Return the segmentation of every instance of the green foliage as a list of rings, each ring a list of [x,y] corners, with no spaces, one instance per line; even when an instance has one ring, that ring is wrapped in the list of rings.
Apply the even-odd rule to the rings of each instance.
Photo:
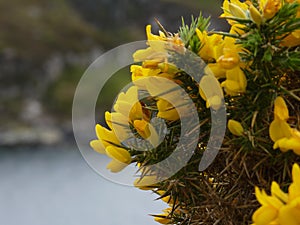
[[[208,27],[210,23],[210,18],[205,18],[203,17],[201,11],[199,15],[195,20],[193,16],[191,18],[191,23],[189,27],[187,24],[186,25],[183,17],[182,18],[182,24],[180,28],[179,29],[179,34],[182,40],[186,47],[187,47],[192,51],[195,53],[198,53],[200,49],[201,44],[195,32],[196,29],[198,29],[202,31],[207,30]]]

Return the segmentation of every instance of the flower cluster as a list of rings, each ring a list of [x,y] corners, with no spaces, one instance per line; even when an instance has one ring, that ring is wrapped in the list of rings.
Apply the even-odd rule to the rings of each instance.
[[[286,175],[278,176],[294,162],[300,162],[300,114],[299,103],[300,81],[299,76],[300,72],[300,0],[254,0],[250,1],[224,0],[222,18],[226,19],[231,27],[229,32],[213,32],[208,30],[209,20],[200,16],[188,26],[184,22],[177,33],[173,34],[165,30],[159,22],[160,31],[157,35],[152,33],[150,25],[146,26],[147,48],[138,50],[133,55],[135,64],[130,66],[132,84],[119,94],[110,112],[105,112],[106,127],[96,124],[97,139],[90,142],[91,147],[96,151],[113,159],[106,167],[113,172],[118,172],[135,162],[141,175],[133,185],[144,190],[151,190],[160,196],[159,198],[171,205],[163,214],[155,215],[155,221],[164,224],[198,224],[204,221],[208,224],[224,224],[249,223],[251,219],[250,215],[255,209],[253,193],[254,186],[266,187],[273,180],[279,179],[280,183],[273,182],[271,188],[271,197],[256,187],[255,192],[261,207],[254,213],[252,218],[255,225],[300,224],[298,217],[300,206],[300,169],[296,163],[293,167],[292,178]],[[223,156],[217,156],[213,165],[203,172],[198,171],[200,159],[210,150],[207,144],[224,138],[220,153]],[[218,127],[223,125],[219,120],[212,121],[213,116],[226,109],[227,123],[226,137],[217,131],[215,137],[210,138],[210,130],[214,125]],[[187,139],[186,146],[178,144],[185,125],[193,131],[198,131],[201,127],[201,133],[195,139]],[[173,168],[187,152],[186,148],[196,143],[196,147],[186,165],[178,171]],[[163,167],[152,167],[166,159],[175,152],[180,152],[184,155],[177,155]],[[288,194],[281,191],[279,185],[290,183]],[[200,123],[190,119],[195,110]],[[168,171],[176,171],[166,178]]]

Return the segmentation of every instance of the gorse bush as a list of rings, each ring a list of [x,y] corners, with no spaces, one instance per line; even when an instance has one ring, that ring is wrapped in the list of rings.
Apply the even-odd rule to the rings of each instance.
[[[136,187],[157,193],[159,198],[171,206],[159,215],[153,215],[156,221],[163,224],[215,224],[300,225],[300,172],[298,164],[300,160],[300,71],[300,7],[297,1],[266,0],[241,2],[237,0],[224,0],[222,17],[227,20],[231,27],[229,32],[208,31],[209,20],[201,15],[188,25],[183,21],[178,33],[174,34],[169,32],[157,21],[160,30],[159,34],[152,34],[150,24],[146,28],[148,48],[136,51],[133,55],[136,64],[131,66],[132,85],[118,95],[111,112],[106,112],[105,117],[108,128],[96,125],[97,140],[91,141],[90,145],[94,150],[111,158],[111,162],[106,167],[113,172],[119,172],[131,163],[136,163],[140,176],[135,183]],[[212,160],[203,167],[203,160]]]

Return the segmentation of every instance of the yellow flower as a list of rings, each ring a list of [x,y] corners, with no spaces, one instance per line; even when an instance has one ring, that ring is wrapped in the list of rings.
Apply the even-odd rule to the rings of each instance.
[[[248,6],[246,3],[243,3],[238,0],[234,0],[228,1],[230,0],[224,0],[223,5],[223,14],[219,17],[232,17],[243,18],[247,18],[246,13]],[[228,22],[232,25],[236,23],[235,21],[229,19]]]
[[[189,100],[185,98],[185,92],[180,86],[169,79],[161,77],[150,77],[146,79],[138,79],[139,84],[137,85],[142,85],[146,86],[146,90],[150,93],[149,94],[157,99],[157,106],[158,112],[157,116],[164,119],[173,121],[179,119],[179,115],[177,111],[179,109],[183,112],[189,113],[190,109]]]
[[[235,43],[235,39],[228,37],[227,36],[224,40],[223,55],[222,55],[217,59],[217,63],[224,69],[229,70],[234,68],[238,66],[240,62],[239,52],[241,51],[238,45],[236,44]]]
[[[286,205],[282,207],[279,213],[279,220],[281,224],[298,225],[300,224],[300,216],[299,218],[300,210],[300,169],[297,163],[293,165],[292,174],[293,183],[289,186],[288,195],[288,201]]]
[[[226,71],[226,79],[225,81],[221,83],[221,86],[225,88],[225,90],[228,95],[235,96],[246,91],[247,81],[244,73],[239,66],[234,68]]]
[[[141,119],[143,118],[143,114],[142,107],[139,101],[138,96],[138,89],[136,86],[132,86],[124,93],[125,92],[120,93],[118,97],[114,106],[115,111],[120,113],[128,118],[128,121],[133,121],[137,119]]]
[[[96,151],[102,154],[105,154],[105,148],[110,145],[120,145],[121,140],[119,138],[114,131],[101,126],[102,125],[97,124],[95,127],[96,133],[98,139],[97,140],[93,140],[90,142],[90,146]]]
[[[157,106],[159,113],[158,111],[157,117],[168,120],[173,121],[179,120],[180,117],[176,109],[171,103],[164,99],[160,98],[159,98],[157,102]]]
[[[274,17],[274,15],[278,12],[281,7],[281,0],[260,0],[259,3],[260,8],[263,13],[263,17],[266,19],[270,19],[270,18]]]
[[[149,48],[137,50],[133,55],[134,62],[138,62],[145,61],[150,62],[152,65],[156,65],[156,67],[159,63],[164,62],[167,57],[167,55],[165,51],[157,51],[150,47],[147,47]]]
[[[271,123],[269,128],[269,132],[271,140],[275,142],[273,146],[273,150],[278,148],[282,151],[285,152],[289,150],[293,150],[295,154],[300,155],[300,132],[296,129],[292,129],[286,121],[289,117],[289,112],[286,104],[283,98],[279,96],[275,99],[274,108],[274,119]]]
[[[267,195],[264,190],[260,191],[256,186],[255,191],[257,199],[261,205],[261,207],[255,211],[252,217],[254,223],[251,225],[299,225],[300,223],[300,170],[299,166],[295,163],[292,170],[292,179],[293,181],[289,188],[288,194],[282,191],[277,183],[273,181],[271,187],[271,196]]]
[[[133,125],[137,131],[141,136],[142,137],[150,142],[153,147],[157,147],[159,143],[159,137],[154,127],[148,122],[144,120],[135,120],[133,124]]]
[[[118,138],[120,142],[122,142],[130,137],[131,131],[129,127],[129,121],[127,117],[120,113],[116,112],[111,112],[113,113],[107,112],[105,112],[105,118],[106,122],[111,130],[115,133],[116,137]]]
[[[252,218],[255,225],[263,225],[278,224],[278,217],[279,211],[282,207],[284,204],[281,198],[279,197],[285,196],[284,193],[280,189],[277,183],[276,182],[272,182],[271,191],[271,196],[267,195],[265,191],[264,190],[260,191],[258,187],[255,187],[255,191],[256,197],[259,202],[262,206],[254,212]]]
[[[137,65],[132,65],[130,68],[130,73],[131,71],[132,75],[131,77],[133,82],[138,79],[142,78],[143,77],[154,76],[158,75],[161,71],[162,70],[158,69],[145,68],[141,66]]]
[[[98,140],[93,140],[90,142],[90,146],[96,151],[101,154],[105,154],[111,158],[112,158],[112,161],[107,165],[107,169],[111,170],[111,172],[118,172],[125,168],[131,161],[131,157],[129,152],[127,150],[116,146],[121,146],[120,140],[113,131],[114,130],[109,130],[105,128],[98,124],[95,127]],[[111,118],[111,114],[107,113],[106,114],[107,121]],[[111,122],[107,122],[109,126],[110,128],[113,127]]]
[[[215,110],[218,110],[220,107],[222,103],[223,98],[223,94],[220,84],[216,78],[212,75],[204,75],[201,80],[199,86],[199,91],[201,96],[206,102],[206,106],[207,108],[211,107]]]
[[[229,33],[232,34],[238,35],[242,35],[246,32],[243,30],[245,27],[245,25],[237,23],[235,24],[233,24],[230,29]]]
[[[222,54],[223,42],[222,36],[217,34],[215,34],[208,36],[207,32],[205,31],[202,32],[198,29],[196,29],[196,33],[201,43],[201,47],[199,53],[198,53],[202,59],[209,61],[218,59]]]
[[[159,32],[159,36],[157,35],[152,34],[151,29],[151,25],[147,25],[146,28],[147,40],[148,38],[147,44],[150,46],[146,49],[137,50],[133,55],[134,60],[135,62],[144,61],[149,61],[150,59],[151,64],[156,65],[167,60],[168,56],[168,50],[173,50],[180,53],[184,53],[185,49],[185,46],[178,34],[166,37],[166,36],[163,32]]]
[[[235,135],[238,136],[242,136],[243,134],[244,129],[241,124],[241,123],[235,120],[231,119],[228,121],[228,125],[227,125],[230,132]]]

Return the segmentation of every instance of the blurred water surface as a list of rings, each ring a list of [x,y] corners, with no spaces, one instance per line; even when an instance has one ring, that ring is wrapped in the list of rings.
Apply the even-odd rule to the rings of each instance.
[[[156,213],[160,213],[162,209],[166,208],[166,205],[159,201],[153,201],[157,196],[149,192],[141,191],[132,187],[128,187],[109,182],[98,175],[90,169],[80,154],[76,147],[56,147],[30,148],[29,147],[12,149],[0,148],[0,224],[5,225],[80,225],[84,224],[91,225],[143,225],[152,225],[157,224],[149,214]]]

